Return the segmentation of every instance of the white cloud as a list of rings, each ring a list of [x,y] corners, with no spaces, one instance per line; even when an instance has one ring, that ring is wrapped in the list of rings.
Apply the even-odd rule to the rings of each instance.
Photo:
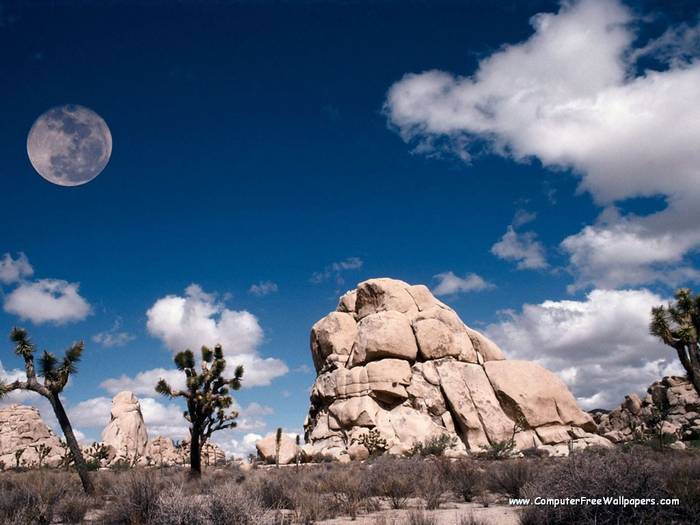
[[[185,388],[185,378],[184,373],[174,369],[155,368],[150,370],[140,372],[132,378],[128,376],[124,375],[117,378],[110,378],[103,381],[100,386],[110,394],[115,395],[122,391],[130,391],[137,395],[152,396],[155,392],[155,386],[160,379],[165,379],[173,389],[179,390]]]
[[[97,397],[80,402],[68,409],[68,414],[72,424],[79,427],[86,428],[102,429],[110,422],[110,418],[112,403],[112,399],[105,397]]]
[[[467,274],[464,278],[456,275],[451,271],[435,274],[434,278],[438,280],[438,284],[432,290],[434,294],[440,296],[471,292],[483,291],[494,287],[494,285],[486,281],[481,277],[474,273]]]
[[[245,370],[243,382],[245,387],[267,385],[274,379],[287,373],[288,369],[284,362],[275,358],[262,358],[257,353],[257,348],[263,339],[263,331],[254,315],[246,311],[235,311],[229,309],[212,294],[205,293],[199,286],[192,284],[185,291],[185,296],[170,295],[160,299],[147,311],[147,327],[150,333],[162,340],[174,354],[188,348],[197,354],[202,344],[210,347],[221,344],[230,366],[243,365]]]
[[[278,285],[271,281],[263,281],[251,285],[249,289],[249,293],[260,297],[275,293],[278,291]]]
[[[323,271],[315,272],[312,276],[310,280],[312,283],[317,284],[333,279],[337,285],[343,284],[345,281],[342,274],[349,270],[358,270],[364,265],[363,260],[358,257],[350,257],[344,260],[335,262],[325,267]]]
[[[212,441],[221,447],[227,455],[237,458],[247,458],[249,454],[256,454],[255,443],[264,436],[254,433],[248,433],[240,438],[234,438],[232,433],[228,432],[222,432],[213,434]]]
[[[20,252],[16,260],[10,255],[12,254],[6,253],[0,261],[0,283],[7,284],[13,284],[33,275],[34,271],[26,255]]]
[[[189,436],[189,425],[183,416],[183,408],[174,402],[164,403],[150,397],[146,397],[139,399],[144,420],[149,436],[149,437],[162,436],[168,437],[174,440],[183,440]]]
[[[517,261],[517,269],[542,269],[548,266],[545,255],[544,247],[541,242],[537,240],[537,235],[533,232],[517,232],[511,224],[501,239],[492,246],[491,252],[501,259],[512,261]]]
[[[96,334],[91,337],[93,341],[105,347],[110,348],[123,346],[135,339],[134,335],[121,330],[121,322],[118,318],[110,329]]]
[[[551,169],[570,169],[581,178],[580,190],[589,192],[598,204],[607,206],[635,197],[663,196],[667,206],[661,211],[643,216],[628,214],[589,227],[565,240],[562,246],[571,257],[571,268],[577,277],[575,286],[620,286],[657,280],[671,267],[685,268],[684,257],[700,246],[700,189],[697,184],[700,174],[700,63],[698,59],[697,27],[671,28],[662,38],[643,48],[634,48],[636,19],[630,10],[615,0],[583,0],[563,3],[559,13],[541,13],[530,19],[535,32],[526,41],[504,47],[482,60],[473,75],[463,77],[436,70],[407,75],[390,88],[384,108],[390,122],[407,142],[413,142],[419,151],[431,154],[447,149],[468,161],[474,147],[486,144],[492,152],[524,162],[534,157]],[[664,59],[663,67],[638,73],[635,61],[641,54],[651,54]],[[627,255],[624,267],[606,255],[618,241],[633,245],[636,249]],[[609,248],[599,257],[593,253],[599,245]]]
[[[36,324],[51,323],[60,325],[65,323],[83,320],[90,314],[91,308],[87,301],[78,294],[79,284],[56,279],[42,279],[29,283],[22,283],[5,297],[4,308],[6,312],[17,315],[23,319],[27,319]]]
[[[507,312],[507,319],[486,327],[486,333],[503,348],[509,358],[533,360],[560,374],[585,408],[610,408],[620,403],[626,394],[633,392],[643,393],[651,383],[664,375],[681,372],[675,352],[651,336],[648,329],[651,308],[664,303],[665,299],[647,290],[593,290],[582,300],[546,301],[540,304],[525,304],[520,312]]]
[[[202,345],[213,346],[220,343],[228,355],[253,353],[263,338],[263,332],[255,316],[246,311],[229,310],[211,294],[205,293],[196,283],[186,287],[185,296],[169,295],[156,301],[147,312],[147,328],[152,335],[162,340],[170,350],[176,353],[188,348],[197,352]]]

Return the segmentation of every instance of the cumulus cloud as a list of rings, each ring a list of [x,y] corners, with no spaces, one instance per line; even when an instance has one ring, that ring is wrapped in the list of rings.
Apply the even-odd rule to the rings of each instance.
[[[72,406],[67,410],[72,424],[82,428],[89,428],[102,429],[110,422],[110,418],[112,403],[112,399],[105,397],[97,397],[80,402]]]
[[[137,395],[143,395],[148,396],[154,394],[156,384],[161,379],[165,379],[175,390],[184,389],[185,385],[184,373],[174,369],[155,368],[150,370],[140,372],[133,377],[125,375],[115,378],[110,378],[103,381],[100,386],[110,394],[115,395],[122,391],[130,391]]]
[[[22,283],[5,297],[4,310],[9,313],[17,315],[23,319],[27,319],[36,324],[51,323],[59,325],[71,322],[80,321],[86,318],[91,312],[91,308],[87,301],[78,293],[79,284],[55,279],[43,279],[28,283]]]
[[[109,330],[103,331],[92,336],[93,341],[105,347],[110,348],[123,346],[135,339],[135,336],[125,331],[121,330],[121,322],[118,318]]]
[[[358,257],[350,257],[344,260],[335,262],[325,267],[323,271],[315,272],[311,277],[310,281],[315,284],[319,284],[327,281],[332,280],[337,284],[344,284],[345,280],[343,276],[343,273],[349,270],[359,270],[363,265],[363,260]]]
[[[192,284],[186,288],[184,296],[169,295],[156,301],[147,312],[147,328],[152,335],[162,340],[170,350],[176,353],[188,348],[197,351],[203,345],[212,347],[218,344],[222,345],[226,353],[230,355],[254,353],[263,338],[263,332],[255,316],[247,311],[230,310],[212,294],[205,293],[198,285]]]
[[[470,273],[462,277],[456,275],[451,271],[436,274],[434,277],[438,282],[436,286],[432,290],[434,294],[439,296],[452,295],[463,293],[483,291],[494,287],[494,285],[488,282],[478,275],[474,273]]]
[[[251,285],[248,291],[252,294],[260,297],[275,293],[278,291],[278,285],[271,281],[263,281]]]
[[[584,408],[611,408],[620,403],[627,393],[645,391],[649,384],[665,375],[682,372],[675,353],[649,334],[650,308],[664,303],[666,299],[644,289],[640,290],[593,290],[582,300],[546,301],[540,304],[525,304],[520,312],[507,312],[503,321],[489,325],[485,332],[501,346],[510,358],[533,360],[558,373],[565,380]]]
[[[227,456],[238,458],[246,458],[250,454],[256,454],[255,443],[264,436],[254,433],[247,433],[241,437],[234,437],[235,435],[230,432],[221,432],[212,435],[212,441],[218,445],[223,449]]]
[[[13,284],[33,275],[34,271],[26,255],[20,252],[15,260],[9,253],[6,253],[0,261],[0,283],[7,284]]]
[[[385,105],[386,116],[405,141],[415,144],[418,151],[432,154],[448,149],[469,162],[476,147],[523,162],[535,157],[546,167],[570,170],[580,177],[580,190],[589,192],[597,203],[607,207],[634,197],[662,196],[667,204],[663,210],[643,216],[628,214],[592,225],[566,239],[562,246],[570,257],[577,288],[592,286],[621,286],[658,280],[672,267],[683,269],[688,253],[700,247],[700,189],[697,184],[700,173],[700,66],[696,42],[697,26],[670,29],[661,38],[641,48],[635,48],[637,20],[629,8],[614,0],[583,0],[563,3],[558,13],[542,13],[532,17],[533,34],[523,42],[506,46],[482,60],[470,77],[435,70],[406,75],[389,89]],[[663,58],[664,66],[639,72],[635,61],[644,54]],[[610,255],[621,242],[636,247],[621,263]],[[604,253],[599,257],[594,254],[602,245]]]
[[[516,215],[512,224],[508,226],[506,232],[499,241],[492,246],[491,252],[499,258],[505,260],[517,262],[517,269],[542,269],[548,267],[545,254],[545,249],[541,242],[537,239],[537,234],[531,231],[525,232],[517,232],[516,228],[534,219],[534,214],[530,214],[523,212]]]

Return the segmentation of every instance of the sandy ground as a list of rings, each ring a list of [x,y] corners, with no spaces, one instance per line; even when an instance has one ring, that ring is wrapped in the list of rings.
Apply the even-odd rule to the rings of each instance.
[[[428,516],[436,518],[438,525],[459,525],[459,518],[473,516],[482,525],[518,525],[520,508],[503,505],[492,505],[485,507],[477,503],[445,503],[440,509],[429,511],[423,511]],[[320,525],[404,525],[408,522],[408,517],[411,512],[416,512],[416,509],[391,510],[387,509],[358,516],[355,520],[349,517],[342,517],[316,522]]]

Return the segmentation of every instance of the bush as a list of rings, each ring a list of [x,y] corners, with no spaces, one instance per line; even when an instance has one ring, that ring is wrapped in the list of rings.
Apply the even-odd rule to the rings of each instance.
[[[331,468],[321,480],[318,488],[322,492],[329,495],[336,508],[340,513],[347,514],[354,518],[356,517],[365,500],[369,495],[368,489],[365,482],[366,470],[355,464],[348,465],[338,465]]]
[[[644,447],[637,447],[626,453],[620,450],[610,450],[606,452],[583,452],[575,454],[538,471],[537,475],[523,489],[523,497],[547,496],[553,498],[582,497],[599,498],[615,496],[630,498],[662,498],[672,496],[665,486],[662,467],[653,460],[648,449]],[[559,506],[528,506],[523,516],[523,524],[545,523],[551,525],[574,523],[621,524],[652,523],[673,523],[676,508],[657,505],[638,506],[606,505],[565,505]]]
[[[444,499],[446,493],[451,489],[446,474],[447,471],[444,463],[437,461],[427,461],[415,460],[420,464],[417,470],[422,471],[419,476],[413,477],[413,481],[417,486],[417,494],[424,500],[426,509],[430,510],[439,508]]]
[[[449,481],[451,488],[454,492],[462,497],[465,502],[470,502],[479,494],[483,491],[484,479],[483,473],[474,462],[467,460],[460,460],[450,465],[449,472]]]
[[[384,456],[373,462],[369,473],[369,489],[372,495],[388,498],[393,509],[400,509],[405,507],[408,499],[415,495],[416,475],[416,466],[415,461],[406,459]]]
[[[83,495],[78,494],[74,495],[69,495],[61,499],[56,506],[55,512],[64,524],[75,524],[82,523],[87,512],[93,503],[92,499]]]
[[[457,439],[455,436],[451,436],[447,434],[442,434],[434,436],[428,438],[424,441],[415,444],[411,450],[411,455],[430,456],[442,456],[447,449],[455,445]]]
[[[164,481],[152,472],[141,470],[134,470],[121,474],[109,490],[108,497],[111,503],[107,508],[107,521],[111,523],[136,524],[149,523],[157,507],[160,494],[164,486]]]
[[[494,464],[487,472],[487,483],[489,488],[495,492],[501,493],[513,498],[520,498],[522,490],[526,483],[531,479],[533,470],[528,462],[524,460],[513,459],[506,462]]]
[[[63,472],[32,471],[14,475],[6,474],[0,481],[0,523],[7,524],[28,525],[26,524],[47,525],[53,521],[56,506],[62,498],[71,493],[80,494],[82,490],[75,479]]]

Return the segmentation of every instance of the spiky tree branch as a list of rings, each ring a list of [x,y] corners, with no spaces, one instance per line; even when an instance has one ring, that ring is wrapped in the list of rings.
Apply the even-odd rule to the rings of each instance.
[[[700,324],[700,295],[693,295],[692,290],[683,288],[678,290],[675,294],[676,302],[665,306],[652,307],[650,327],[650,333],[656,336],[665,344],[675,349],[679,359],[696,391],[700,394],[700,348],[699,344]]]
[[[190,424],[190,461],[192,477],[199,477],[201,473],[201,456],[202,448],[214,432],[236,426],[237,412],[231,410],[233,400],[229,392],[240,388],[243,374],[243,366],[236,367],[233,378],[225,378],[223,374],[226,368],[226,363],[221,345],[217,345],[213,350],[203,345],[201,351],[200,371],[197,371],[194,355],[189,349],[177,354],[174,359],[176,367],[185,374],[186,386],[184,390],[174,390],[165,379],[160,379],[155,388],[156,392],[169,398],[183,398],[188,406],[183,416]]]
[[[32,391],[44,397],[50,402],[75,462],[75,465],[86,493],[93,494],[94,490],[82,453],[74,434],[71,424],[63,406],[60,396],[71,375],[77,372],[77,364],[81,358],[84,347],[82,342],[75,343],[67,349],[61,361],[54,354],[44,351],[39,359],[39,377],[37,373],[34,357],[36,349],[26,330],[19,328],[13,328],[10,334],[10,339],[14,345],[15,354],[24,360],[26,381],[17,380],[6,384],[0,382],[0,398],[13,390],[23,390]]]

